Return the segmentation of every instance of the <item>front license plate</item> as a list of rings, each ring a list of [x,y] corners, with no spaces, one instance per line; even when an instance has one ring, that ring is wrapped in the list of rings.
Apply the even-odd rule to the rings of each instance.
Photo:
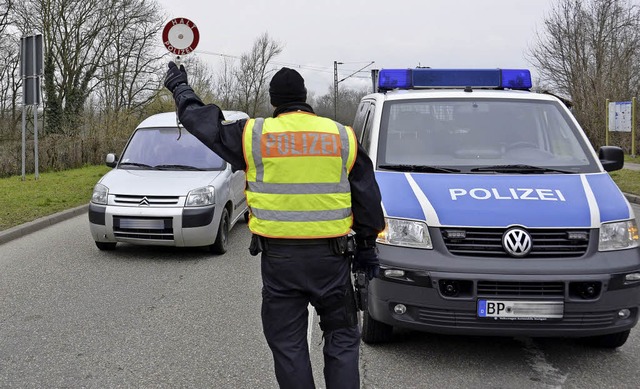
[[[482,299],[478,300],[477,311],[478,317],[485,318],[490,318],[512,320],[534,320],[561,319],[563,315],[564,302],[560,301],[524,301],[502,300],[486,300]]]
[[[140,229],[159,230],[164,229],[164,220],[160,219],[120,219],[120,228],[125,229]]]

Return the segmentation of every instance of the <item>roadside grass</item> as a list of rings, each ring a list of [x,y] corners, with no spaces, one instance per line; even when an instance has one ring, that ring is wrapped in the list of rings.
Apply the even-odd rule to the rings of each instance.
[[[628,162],[640,164],[640,155],[636,155],[635,158],[633,158],[629,155],[625,155],[625,162]]]
[[[611,176],[618,186],[623,192],[640,196],[640,171],[627,169],[623,169],[618,171],[610,172]]]
[[[67,209],[89,203],[94,186],[101,176],[110,170],[106,165],[92,166],[56,172],[49,172],[41,173],[37,181],[34,174],[26,175],[24,182],[21,176],[13,176],[5,178],[0,178],[0,230],[4,230],[14,226],[40,218]]]
[[[34,174],[27,175],[24,182],[19,175],[6,178],[0,178],[0,231],[67,209],[88,203],[91,197],[93,186],[110,168],[104,165],[98,165],[56,172],[41,173],[39,179],[35,180]],[[625,169],[619,171],[611,172],[611,176],[623,192],[640,196],[640,171]],[[640,163],[640,157],[634,160],[630,158],[626,161]]]

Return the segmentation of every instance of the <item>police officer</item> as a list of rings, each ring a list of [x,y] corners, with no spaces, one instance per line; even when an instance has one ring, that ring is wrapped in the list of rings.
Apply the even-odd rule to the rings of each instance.
[[[359,388],[360,382],[358,366],[360,337],[349,263],[345,256],[347,236],[352,229],[355,233],[356,247],[352,270],[364,271],[371,280],[379,270],[375,244],[376,235],[385,227],[380,194],[373,172],[372,162],[358,143],[351,128],[314,114],[313,108],[306,103],[306,90],[303,78],[294,70],[284,67],[273,76],[269,90],[271,103],[275,108],[272,118],[261,118],[226,122],[221,109],[215,105],[205,105],[189,86],[185,70],[171,62],[163,84],[173,93],[180,121],[186,129],[229,163],[234,170],[246,170],[246,195],[250,210],[249,229],[253,234],[250,250],[253,256],[261,252],[261,267],[263,284],[261,313],[265,338],[273,354],[276,377],[281,388],[313,388],[314,384],[307,341],[308,304],[313,305],[319,316],[324,338],[324,374],[327,388]]]

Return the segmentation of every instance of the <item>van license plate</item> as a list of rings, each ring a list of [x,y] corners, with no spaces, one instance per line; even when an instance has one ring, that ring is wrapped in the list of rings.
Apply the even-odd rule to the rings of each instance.
[[[485,318],[490,318],[512,320],[532,320],[561,319],[563,316],[564,303],[561,301],[532,301],[486,300],[478,300],[477,311],[478,317]]]

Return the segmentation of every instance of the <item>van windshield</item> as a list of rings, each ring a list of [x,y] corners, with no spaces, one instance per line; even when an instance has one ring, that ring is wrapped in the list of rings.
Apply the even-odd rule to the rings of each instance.
[[[378,167],[397,170],[396,165],[441,168],[468,173],[492,172],[499,173],[551,173],[556,174],[598,172],[598,166],[592,155],[591,146],[586,143],[579,131],[559,103],[538,100],[474,99],[432,99],[386,102],[383,112],[378,151]]]
[[[180,135],[177,128],[142,128],[135,131],[124,151],[118,167],[130,169],[184,170],[223,170],[226,166],[226,162],[220,157],[187,131],[183,129]]]

